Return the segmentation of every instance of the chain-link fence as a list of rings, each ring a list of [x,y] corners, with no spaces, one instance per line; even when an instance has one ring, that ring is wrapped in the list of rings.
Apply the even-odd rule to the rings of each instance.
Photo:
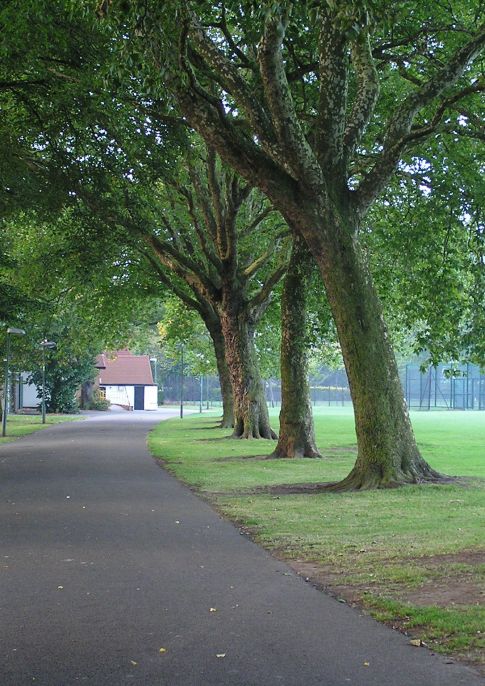
[[[430,410],[435,408],[469,410],[485,410],[485,376],[476,365],[467,364],[458,366],[453,366],[442,364],[429,368],[426,372],[421,371],[418,364],[407,364],[401,371],[401,379],[408,407]]]
[[[422,372],[418,363],[409,363],[400,368],[400,376],[406,401],[411,409],[431,410],[436,409],[485,410],[485,376],[477,365],[466,364],[461,366],[441,364]],[[182,396],[184,403],[201,405],[205,408],[219,407],[222,401],[218,378],[214,376],[195,377],[181,373],[180,364],[163,374],[160,383],[159,402],[167,404],[179,403]],[[351,405],[351,397],[345,369],[334,370],[322,368],[310,377],[310,390],[312,405],[317,406],[344,406]],[[279,379],[264,380],[268,404],[273,408],[281,405],[281,384]]]

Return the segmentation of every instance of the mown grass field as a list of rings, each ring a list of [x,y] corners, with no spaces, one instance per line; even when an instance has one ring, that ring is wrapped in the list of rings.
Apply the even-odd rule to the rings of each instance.
[[[216,416],[197,415],[162,423],[149,436],[150,449],[176,476],[200,491],[224,514],[249,531],[255,540],[286,560],[301,575],[345,601],[368,609],[374,616],[422,640],[432,649],[476,662],[483,661],[485,621],[485,412],[413,412],[412,419],[419,446],[432,466],[445,474],[462,476],[457,482],[441,485],[409,486],[398,489],[352,493],[319,493],[289,494],[280,486],[335,481],[345,476],[353,465],[356,453],[352,411],[348,408],[317,408],[315,419],[317,442],[324,456],[322,460],[284,460],[264,459],[272,450],[270,441],[237,441],[226,438],[230,432],[216,428]]]
[[[9,414],[7,418],[7,436],[3,437],[0,436],[0,445],[11,441],[28,434],[47,428],[52,425],[67,421],[74,421],[81,418],[75,415],[47,415],[46,420],[46,425],[42,424],[42,419],[40,415],[17,415]]]

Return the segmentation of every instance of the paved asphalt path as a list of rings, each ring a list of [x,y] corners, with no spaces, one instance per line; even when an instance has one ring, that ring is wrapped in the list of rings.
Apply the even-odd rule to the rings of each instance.
[[[77,683],[104,686],[135,684],[166,686],[429,686],[477,686],[484,682],[468,668],[446,663],[444,659],[409,645],[407,639],[318,591],[254,544],[153,462],[145,447],[146,432],[166,414],[144,413],[93,414],[85,421],[63,424],[0,447],[0,686],[69,686]]]

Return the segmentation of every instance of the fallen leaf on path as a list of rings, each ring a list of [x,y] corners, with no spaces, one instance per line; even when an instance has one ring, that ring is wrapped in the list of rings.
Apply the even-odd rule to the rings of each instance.
[[[425,646],[426,644],[420,639],[413,639],[409,641],[410,645],[417,647]]]
[[[131,664],[134,666],[136,666],[138,663],[136,661],[132,660],[130,660]]]
[[[167,651],[167,649],[163,647],[162,646],[159,650],[159,653],[162,654],[166,653]]]
[[[226,654],[227,653],[218,653],[220,654],[216,654],[216,658],[225,658]]]
[[[366,661],[364,661],[363,665],[367,667],[371,664],[370,663]]]
[[[211,607],[209,611],[212,613],[218,612],[217,611],[217,609],[213,607]]]

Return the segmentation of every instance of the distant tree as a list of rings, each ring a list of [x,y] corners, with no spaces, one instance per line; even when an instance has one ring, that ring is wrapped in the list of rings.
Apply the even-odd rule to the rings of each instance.
[[[79,411],[79,406],[77,394],[83,384],[89,380],[93,380],[96,374],[93,355],[86,351],[82,356],[71,351],[65,340],[60,351],[46,351],[45,381],[45,399],[47,412],[60,413],[75,413]],[[42,398],[42,368],[37,367],[30,375],[29,381],[35,384],[40,405]],[[62,334],[60,330],[55,337],[59,339]]]
[[[430,364],[453,360],[484,362],[485,324],[483,318],[485,299],[485,232],[482,203],[485,187],[480,150],[473,138],[453,145],[436,138],[425,152],[400,165],[395,178],[369,215],[367,229],[363,237],[370,253],[376,284],[381,296],[393,337],[399,346],[401,341],[406,345],[408,354],[424,355]]]
[[[147,272],[145,262],[136,252],[131,256],[124,246],[101,245],[99,234],[77,219],[69,209],[55,219],[45,223],[33,212],[11,216],[8,222],[3,222],[3,244],[6,250],[0,270],[0,282],[16,293],[16,308],[11,301],[6,303],[5,324],[21,326],[27,335],[19,338],[13,351],[12,366],[19,370],[30,371],[40,397],[42,357],[41,341],[47,339],[56,342],[56,350],[47,353],[48,407],[56,411],[72,411],[75,406],[75,392],[84,382],[89,386],[95,374],[94,357],[103,350],[117,348],[138,337],[158,321],[157,303],[162,295],[160,285],[153,281],[151,272]],[[67,225],[84,246],[84,252],[75,248],[70,238]],[[0,347],[5,343],[5,329],[0,329]]]
[[[155,275],[187,305],[201,316],[213,341],[224,400],[229,379],[234,400],[234,418],[225,412],[224,424],[234,423],[234,438],[270,438],[275,436],[270,426],[254,343],[255,329],[271,300],[273,290],[286,270],[288,250],[288,229],[264,198],[232,171],[225,168],[210,148],[200,150],[194,141],[195,153],[184,155],[173,169],[142,183],[119,181],[113,183],[105,176],[98,176],[95,190],[88,181],[79,181],[76,191],[92,212],[102,218],[107,227],[116,226],[126,230],[126,239],[136,243],[151,265]]]
[[[164,300],[164,309],[163,316],[157,325],[161,349],[165,358],[179,361],[181,348],[184,347],[184,362],[189,373],[195,376],[211,375],[217,373],[217,368],[212,341],[202,320],[193,309],[188,308],[181,300],[170,296]]]

